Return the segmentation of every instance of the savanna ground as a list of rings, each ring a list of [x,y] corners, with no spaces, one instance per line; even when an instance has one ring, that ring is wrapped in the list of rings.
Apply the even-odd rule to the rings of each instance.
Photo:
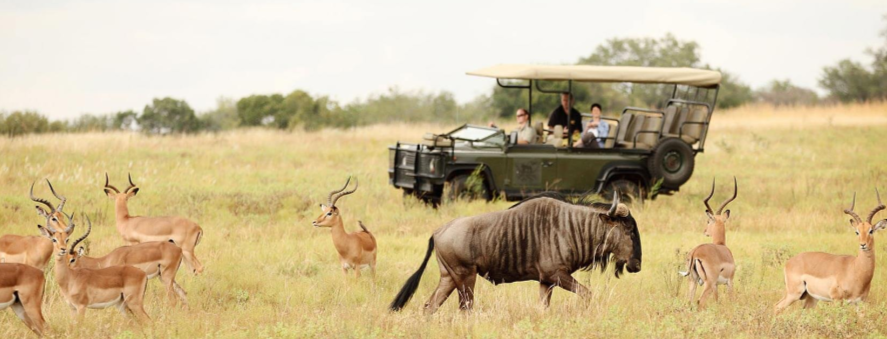
[[[387,125],[348,130],[288,133],[260,130],[178,137],[148,137],[134,133],[45,135],[0,140],[0,233],[37,234],[36,223],[42,223],[26,193],[32,181],[47,178],[69,199],[66,210],[87,213],[95,224],[88,244],[92,255],[101,255],[122,244],[114,226],[113,202],[102,193],[103,174],[109,172],[113,184],[124,187],[128,171],[142,190],[128,205],[134,215],[183,215],[199,222],[206,234],[195,252],[207,268],[200,277],[181,269],[177,279],[188,293],[190,310],[167,307],[159,281],[150,281],[145,304],[154,324],[140,329],[114,309],[89,310],[83,323],[75,325],[49,268],[43,311],[54,337],[179,337],[183,338],[350,337],[699,337],[706,336],[839,337],[887,335],[887,268],[878,263],[867,303],[857,306],[821,302],[815,310],[802,312],[797,304],[776,318],[771,307],[783,296],[782,264],[796,253],[813,250],[855,255],[858,244],[842,211],[858,191],[857,211],[863,216],[875,206],[874,187],[887,194],[887,165],[884,142],[887,125],[887,103],[813,108],[750,107],[716,112],[705,153],[698,156],[695,175],[679,192],[633,208],[643,241],[643,271],[616,279],[611,271],[573,274],[595,293],[587,301],[558,289],[548,310],[539,307],[537,283],[529,282],[495,286],[479,280],[475,311],[461,314],[454,294],[434,316],[424,316],[420,309],[438,282],[437,264],[431,263],[416,294],[403,312],[392,314],[385,308],[409,275],[419,266],[431,231],[453,218],[508,208],[511,202],[457,202],[435,210],[402,198],[387,182],[387,146],[398,140],[418,141],[424,131],[442,131],[454,126]],[[739,197],[730,207],[727,240],[738,265],[732,301],[722,289],[720,302],[701,312],[687,305],[687,282],[679,276],[687,250],[710,239],[701,235],[706,220],[702,203],[715,176],[719,183],[713,204],[718,204],[730,194],[730,177],[739,179]],[[359,191],[339,201],[347,229],[356,230],[360,219],[377,235],[379,249],[377,277],[344,278],[328,230],[310,226],[330,190],[340,187],[350,173],[360,178]],[[32,335],[10,311],[1,311],[0,338],[18,338]],[[876,234],[876,256],[881,260],[887,252],[887,238]],[[44,183],[38,183],[37,195],[52,198]],[[84,231],[80,221],[76,235]]]

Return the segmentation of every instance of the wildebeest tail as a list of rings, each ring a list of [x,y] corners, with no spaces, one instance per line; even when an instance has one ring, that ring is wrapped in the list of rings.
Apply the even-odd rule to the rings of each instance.
[[[398,311],[402,309],[412,297],[419,285],[423,273],[433,251],[434,246],[433,237],[429,239],[429,243],[426,255],[419,269],[411,276],[410,276],[393,301],[388,308],[392,311]]]

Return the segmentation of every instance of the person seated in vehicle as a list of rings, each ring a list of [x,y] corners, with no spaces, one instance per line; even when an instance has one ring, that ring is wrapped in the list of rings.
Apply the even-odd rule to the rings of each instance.
[[[610,126],[607,122],[601,119],[602,109],[600,104],[596,103],[591,105],[591,111],[592,117],[586,124],[586,128],[580,139],[573,144],[574,147],[587,148],[603,148],[608,135]]]
[[[549,130],[553,130],[555,125],[560,125],[564,127],[564,137],[573,133],[579,133],[582,131],[581,120],[581,114],[576,109],[572,108],[573,100],[573,95],[569,92],[563,92],[561,95],[561,106],[559,106],[551,112],[547,123]]]
[[[535,129],[530,125],[529,112],[523,108],[518,108],[516,112],[516,120],[518,124],[518,128],[516,129],[517,135],[516,143],[520,145],[526,145],[535,144],[538,138]],[[491,122],[490,127],[498,128],[495,124]]]

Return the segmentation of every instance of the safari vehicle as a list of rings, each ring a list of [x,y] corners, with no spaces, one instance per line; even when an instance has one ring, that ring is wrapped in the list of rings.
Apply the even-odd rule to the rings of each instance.
[[[436,205],[445,197],[453,198],[466,195],[486,199],[497,195],[508,200],[518,200],[543,191],[553,191],[566,195],[596,193],[611,196],[615,190],[626,200],[651,198],[658,194],[674,194],[692,176],[696,154],[703,152],[711,118],[716,103],[721,75],[718,71],[685,68],[606,66],[499,65],[466,73],[470,75],[495,78],[500,87],[529,90],[529,110],[532,115],[532,91],[556,94],[564,91],[541,88],[540,82],[565,81],[571,94],[574,82],[612,82],[642,84],[664,84],[671,94],[663,94],[662,106],[658,108],[625,107],[618,119],[602,117],[610,124],[609,135],[600,137],[605,145],[601,148],[575,148],[571,143],[560,140],[561,131],[557,125],[552,132],[543,130],[541,121],[533,125],[540,137],[547,131],[548,137],[540,138],[536,144],[518,146],[516,132],[508,134],[499,129],[472,125],[465,125],[443,134],[426,134],[423,143],[399,143],[389,147],[389,183],[409,194]]]

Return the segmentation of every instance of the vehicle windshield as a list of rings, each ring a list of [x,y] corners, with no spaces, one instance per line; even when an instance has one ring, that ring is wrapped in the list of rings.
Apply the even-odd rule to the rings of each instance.
[[[498,129],[487,128],[467,125],[463,127],[454,131],[449,134],[450,137],[457,140],[472,141],[481,141],[486,139],[500,132]]]

